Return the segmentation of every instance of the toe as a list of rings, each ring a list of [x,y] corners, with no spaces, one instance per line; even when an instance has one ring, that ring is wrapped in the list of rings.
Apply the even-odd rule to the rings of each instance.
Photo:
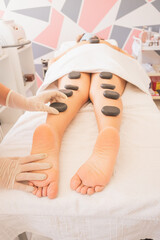
[[[84,185],[82,183],[76,190],[76,192],[80,193],[82,188]]]
[[[35,190],[31,193],[35,195],[36,195],[36,194],[38,190],[38,188],[34,186],[35,188]]]
[[[95,192],[99,192],[103,190],[105,188],[102,186],[96,186],[95,188]]]
[[[89,186],[84,186],[83,188],[82,186],[81,193],[81,194],[85,195],[87,193],[88,187]]]
[[[45,197],[47,196],[47,186],[46,186],[42,188],[42,196]]]
[[[33,189],[32,194],[34,194],[34,196],[37,191],[37,187],[36,186],[35,187],[33,183],[29,182],[28,184],[29,186],[33,186],[34,187],[34,191]]]
[[[37,197],[41,198],[42,196],[42,188],[38,188],[36,195]]]
[[[53,199],[57,196],[58,190],[58,186],[56,182],[51,182],[48,187],[47,190],[47,194],[48,198]]]
[[[72,190],[76,190],[80,185],[82,182],[78,175],[76,174],[72,177],[71,181],[70,186]]]
[[[88,195],[92,195],[94,192],[95,194],[95,192],[94,188],[88,188],[87,193]]]

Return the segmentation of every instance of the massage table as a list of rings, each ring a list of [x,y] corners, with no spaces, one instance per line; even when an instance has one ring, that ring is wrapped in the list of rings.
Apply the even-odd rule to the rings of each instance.
[[[133,59],[137,65],[132,68],[137,67],[138,78],[133,82],[134,77],[129,79],[122,97],[123,107],[122,120],[120,132],[120,147],[113,175],[109,183],[102,192],[97,193],[90,196],[78,194],[70,189],[70,180],[77,170],[90,156],[98,134],[97,124],[92,103],[88,101],[80,110],[65,132],[62,142],[60,157],[60,172],[59,193],[56,199],[38,198],[31,194],[15,190],[0,190],[0,240],[11,240],[23,232],[28,232],[46,237],[53,240],[138,240],[147,238],[156,240],[160,240],[160,143],[159,139],[160,133],[160,114],[147,89],[149,82],[147,76],[135,59]],[[35,130],[38,126],[46,121],[47,114],[39,112],[25,112],[18,120],[5,137],[0,145],[0,156],[24,156],[30,154],[33,134]],[[57,77],[58,68],[63,69],[61,74],[65,74],[71,70],[69,64],[66,69],[61,68],[67,59],[65,55],[61,61],[53,64],[53,70],[51,66],[47,73],[46,78],[39,91],[45,90]],[[132,66],[125,65],[126,74],[122,71],[119,75],[128,74],[126,69],[130,69]],[[83,70],[73,66],[72,70]],[[106,70],[118,71],[112,67]],[[100,69],[91,69],[92,73]],[[121,70],[120,66],[116,65],[119,70]],[[76,54],[74,50],[72,54]],[[121,60],[122,55],[119,55]]]

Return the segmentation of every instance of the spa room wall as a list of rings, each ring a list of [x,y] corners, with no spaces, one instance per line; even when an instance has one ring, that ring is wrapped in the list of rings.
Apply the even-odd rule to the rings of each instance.
[[[22,25],[24,28],[28,39],[32,41],[33,52],[38,85],[41,85],[43,78],[41,59],[47,59],[53,57],[54,51],[62,42],[75,40],[76,36],[86,31],[95,33],[101,37],[107,39],[116,39],[118,45],[126,51],[131,54],[131,47],[133,40],[133,36],[138,36],[142,30],[142,26],[151,26],[153,30],[158,32],[160,27],[160,0],[83,0],[0,0],[0,18],[5,19],[14,19],[16,23]]]

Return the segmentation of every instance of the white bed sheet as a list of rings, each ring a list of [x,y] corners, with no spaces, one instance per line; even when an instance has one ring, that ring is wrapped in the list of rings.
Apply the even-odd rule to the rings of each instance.
[[[160,143],[159,139],[160,133],[160,115],[156,106],[149,95],[141,91],[136,87],[128,83],[122,98],[124,106],[120,135],[121,139],[120,149],[115,168],[114,174],[109,184],[102,192],[89,196],[83,196],[71,190],[69,186],[70,180],[73,175],[83,162],[88,158],[92,151],[98,132],[93,107],[91,103],[85,105],[79,112],[66,131],[63,139],[60,157],[60,175],[59,194],[57,198],[52,200],[45,198],[39,199],[34,195],[14,190],[4,190],[0,192],[0,240],[11,240],[19,234],[25,231],[39,234],[57,240],[137,240],[147,238],[160,239]],[[23,156],[30,153],[33,133],[36,127],[46,121],[46,114],[26,112],[9,132],[3,141],[0,146],[0,153],[4,156]]]

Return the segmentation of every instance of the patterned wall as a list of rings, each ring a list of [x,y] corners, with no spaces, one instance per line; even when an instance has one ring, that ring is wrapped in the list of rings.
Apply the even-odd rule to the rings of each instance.
[[[106,39],[108,38],[112,38],[117,40],[119,46],[131,54],[131,47],[133,40],[133,35],[138,36],[143,26],[151,26],[153,30],[158,32],[160,27],[160,0],[0,0],[0,18],[7,19],[14,19],[16,23],[21,24],[24,28],[28,39],[32,40],[33,51],[38,82],[40,85],[43,78],[41,62],[41,58],[48,58],[53,56],[53,52],[63,41],[75,40],[76,36],[86,31],[93,32]]]

